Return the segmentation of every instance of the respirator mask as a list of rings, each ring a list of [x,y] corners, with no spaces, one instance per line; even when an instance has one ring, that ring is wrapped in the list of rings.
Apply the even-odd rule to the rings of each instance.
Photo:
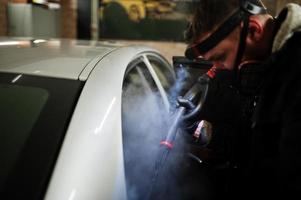
[[[225,78],[225,82],[229,82],[229,79],[233,79],[230,82],[231,86],[236,88],[242,95],[253,95],[256,90],[256,85],[261,81],[257,80],[262,77],[263,73],[263,69],[261,61],[248,61],[242,62],[242,58],[244,54],[245,50],[246,40],[248,34],[249,24],[249,17],[252,15],[263,14],[267,13],[266,9],[259,1],[253,0],[240,0],[240,7],[224,22],[220,25],[216,31],[212,33],[209,37],[199,43],[195,43],[188,46],[185,52],[185,57],[193,61],[206,53],[212,49],[216,46],[223,40],[237,27],[242,23],[243,25],[240,33],[240,37],[238,45],[238,49],[236,55],[233,68],[230,72],[224,72],[225,70],[218,70],[220,71],[215,73],[218,75],[221,71],[225,75],[219,80],[222,82],[222,78]],[[186,30],[186,35],[191,35],[191,30]]]

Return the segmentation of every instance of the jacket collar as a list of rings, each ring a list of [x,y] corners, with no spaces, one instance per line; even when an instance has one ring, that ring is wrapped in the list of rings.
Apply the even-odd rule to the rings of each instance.
[[[281,22],[280,28],[276,34],[273,44],[272,52],[274,52],[280,50],[288,39],[292,36],[293,33],[299,30],[301,30],[301,8],[298,4],[290,3],[285,6],[285,7],[280,13],[277,17]]]

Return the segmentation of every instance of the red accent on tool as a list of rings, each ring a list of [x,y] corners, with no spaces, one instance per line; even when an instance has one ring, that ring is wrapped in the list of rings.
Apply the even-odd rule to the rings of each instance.
[[[162,141],[161,140],[160,145],[163,145],[170,149],[174,148],[173,147],[173,144],[171,142],[167,141]]]
[[[214,78],[216,75],[216,67],[214,66],[207,71],[207,75],[211,78]]]

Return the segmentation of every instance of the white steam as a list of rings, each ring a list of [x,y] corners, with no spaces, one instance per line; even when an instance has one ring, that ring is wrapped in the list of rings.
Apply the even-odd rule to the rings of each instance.
[[[143,80],[139,83],[135,85],[135,81],[131,84],[124,86],[122,107],[123,115],[123,132],[125,167],[126,179],[127,183],[128,199],[133,200],[147,199],[151,186],[154,186],[154,190],[156,194],[156,199],[184,199],[180,192],[183,187],[183,183],[179,179],[185,164],[184,161],[185,147],[183,137],[184,134],[179,132],[174,143],[174,147],[169,154],[166,161],[160,170],[158,179],[154,185],[151,180],[154,173],[154,165],[158,157],[158,151],[160,147],[160,142],[166,137],[172,118],[170,113],[166,109],[160,96],[159,92],[153,91]],[[178,79],[170,91],[171,101],[173,105],[175,100],[181,90],[184,82],[187,77],[187,73],[183,68],[179,68],[177,75]]]

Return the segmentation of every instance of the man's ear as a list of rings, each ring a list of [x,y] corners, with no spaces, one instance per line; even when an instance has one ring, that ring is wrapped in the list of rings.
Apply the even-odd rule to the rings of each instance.
[[[264,31],[263,30],[263,25],[261,21],[258,18],[254,17],[251,16],[249,20],[249,29],[247,39],[247,43],[252,44],[259,42],[262,39]]]

